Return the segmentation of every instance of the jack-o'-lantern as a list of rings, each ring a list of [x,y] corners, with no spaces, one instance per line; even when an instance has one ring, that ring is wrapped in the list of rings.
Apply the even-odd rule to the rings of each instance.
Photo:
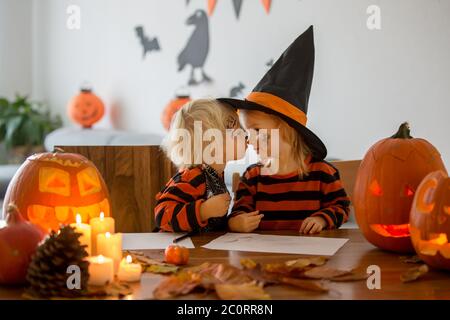
[[[91,89],[83,88],[79,94],[72,99],[69,103],[68,110],[68,114],[71,119],[85,128],[90,128],[103,117],[105,108],[103,103],[101,99],[93,93]]]
[[[420,258],[428,264],[433,267],[450,270],[450,178],[442,171],[437,171],[431,173],[424,178],[418,188],[411,208],[410,223],[411,238],[415,249]]]
[[[166,130],[169,130],[173,115],[184,105],[191,100],[189,96],[190,95],[177,95],[175,99],[171,100],[167,106],[165,107],[161,116],[161,121],[163,125]]]
[[[368,241],[382,249],[398,252],[414,252],[410,237],[409,228],[409,215],[414,195],[419,184],[428,173],[438,170],[446,170],[439,153],[436,148],[424,139],[411,137],[408,123],[403,123],[396,134],[378,142],[369,149],[362,161],[358,171],[354,189],[353,202],[355,209],[356,220],[363,234]]]
[[[47,232],[51,230],[57,231],[61,224],[69,224],[75,222],[76,215],[80,214],[83,222],[88,222],[91,218],[100,216],[101,211],[106,216],[110,216],[110,207],[108,191],[103,179],[93,163],[81,155],[63,152],[59,149],[59,152],[49,153],[41,153],[30,156],[17,171],[10,183],[6,192],[3,212],[6,212],[6,206],[10,203],[14,203],[27,219]]]

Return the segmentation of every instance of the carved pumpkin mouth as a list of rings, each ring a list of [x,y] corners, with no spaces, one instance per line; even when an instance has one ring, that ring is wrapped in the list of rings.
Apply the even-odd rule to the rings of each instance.
[[[424,240],[420,239],[418,243],[418,250],[421,254],[429,256],[435,256],[439,252],[445,259],[450,259],[450,244],[448,240],[447,234],[443,233],[437,234],[430,234],[430,240]]]
[[[397,238],[410,237],[409,224],[390,225],[380,224],[371,224],[370,227],[373,231],[380,235],[384,237],[390,237]]]
[[[83,222],[88,222],[91,218],[100,216],[100,212],[104,212],[108,217],[110,209],[108,200],[106,198],[100,202],[90,205],[77,207],[73,206],[54,206],[56,207],[35,204],[33,205],[29,205],[27,209],[28,219],[33,223],[47,226],[52,229],[58,228],[60,223],[63,224],[75,222],[75,218],[76,214],[80,214]]]

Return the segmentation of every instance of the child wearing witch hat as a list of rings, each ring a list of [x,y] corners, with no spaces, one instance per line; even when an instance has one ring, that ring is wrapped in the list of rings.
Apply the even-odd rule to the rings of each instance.
[[[233,232],[250,232],[258,228],[263,230],[294,229],[304,234],[318,233],[324,229],[337,228],[348,219],[350,201],[342,185],[338,170],[324,159],[328,153],[322,141],[310,130],[306,127],[308,103],[313,76],[314,64],[314,47],[313,28],[312,26],[293,42],[255,87],[245,100],[222,98],[218,100],[234,107],[239,110],[241,120],[249,134],[250,142],[261,157],[261,162],[251,166],[245,171],[239,183],[232,212],[227,224]],[[271,146],[278,145],[277,152]],[[269,164],[273,168],[267,171]]]

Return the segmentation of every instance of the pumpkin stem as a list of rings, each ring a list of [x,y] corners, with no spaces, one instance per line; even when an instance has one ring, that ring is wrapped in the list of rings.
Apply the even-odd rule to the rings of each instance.
[[[20,212],[18,208],[14,203],[9,203],[8,206],[6,211],[7,211],[6,221],[7,225],[10,225],[15,224],[19,222],[24,221],[24,219]]]
[[[59,147],[54,147],[53,152],[54,153],[65,153],[64,149],[63,149]]]
[[[410,127],[408,122],[405,122],[401,124],[397,132],[389,138],[400,139],[410,139],[414,138],[410,135]]]

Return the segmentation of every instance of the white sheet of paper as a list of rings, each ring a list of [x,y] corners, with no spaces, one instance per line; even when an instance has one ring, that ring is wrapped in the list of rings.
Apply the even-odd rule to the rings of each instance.
[[[295,236],[267,235],[249,233],[229,233],[217,238],[202,247],[217,250],[232,250],[237,251],[260,252],[295,254],[332,256],[350,239],[317,237]]]
[[[156,233],[123,233],[122,244],[122,250],[134,250],[157,249],[165,249],[168,245],[173,244],[173,240],[183,235],[178,233],[165,233],[160,232]],[[195,248],[191,238],[186,238],[176,244],[189,248]]]

